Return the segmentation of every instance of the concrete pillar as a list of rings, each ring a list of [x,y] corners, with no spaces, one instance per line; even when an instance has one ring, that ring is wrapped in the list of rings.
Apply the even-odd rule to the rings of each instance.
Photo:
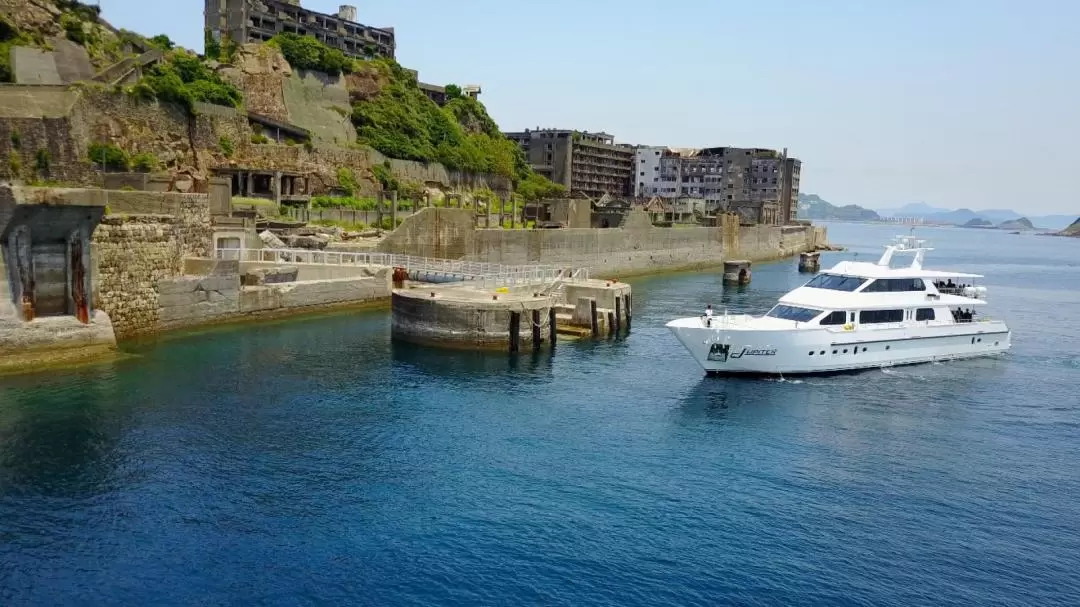
[[[398,201],[398,191],[394,190],[391,194],[391,229],[396,229],[397,225]]]
[[[23,320],[28,321],[34,319],[32,282],[33,276],[33,266],[30,230],[28,226],[23,225],[15,227],[10,233],[8,240],[8,259],[10,263],[9,271],[13,302],[18,316]]]

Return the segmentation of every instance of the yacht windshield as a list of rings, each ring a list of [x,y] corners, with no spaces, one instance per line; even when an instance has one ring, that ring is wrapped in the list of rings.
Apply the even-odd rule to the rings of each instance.
[[[808,322],[823,312],[819,310],[786,305],[776,305],[766,316],[800,322]]]
[[[852,292],[859,288],[866,280],[861,278],[827,274],[820,274],[805,285],[807,287]]]

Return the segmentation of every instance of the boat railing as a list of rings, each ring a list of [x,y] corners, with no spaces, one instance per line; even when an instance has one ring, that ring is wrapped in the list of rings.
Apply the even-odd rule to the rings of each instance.
[[[938,293],[944,295],[951,295],[973,299],[986,300],[986,290],[982,288],[972,287],[938,287]]]

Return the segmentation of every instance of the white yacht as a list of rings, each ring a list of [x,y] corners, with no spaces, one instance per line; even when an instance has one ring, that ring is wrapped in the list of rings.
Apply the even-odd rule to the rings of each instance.
[[[992,355],[1009,350],[1011,332],[1004,321],[991,319],[979,312],[985,306],[986,288],[973,284],[981,275],[923,269],[924,254],[932,249],[912,236],[900,236],[892,243],[877,263],[843,261],[780,298],[777,304],[763,316],[725,314],[675,319],[666,324],[708,374],[809,374],[891,366]],[[914,255],[909,265],[893,267],[893,259],[902,255]]]

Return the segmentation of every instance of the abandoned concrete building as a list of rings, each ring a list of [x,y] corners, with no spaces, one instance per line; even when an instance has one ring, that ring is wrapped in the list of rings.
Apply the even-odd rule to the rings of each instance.
[[[310,176],[305,174],[245,167],[219,167],[212,170],[216,177],[227,179],[231,185],[232,196],[247,198],[260,198],[271,200],[276,204],[307,206],[311,199],[309,183]]]
[[[342,5],[336,15],[325,14],[300,7],[300,0],[205,0],[205,28],[218,43],[226,38],[240,44],[266,41],[280,33],[293,33],[313,36],[328,46],[342,51],[345,55],[355,58],[368,58],[378,56],[394,58],[396,47],[393,27],[377,28],[357,23],[356,7]]]
[[[606,194],[617,196],[630,196],[633,192],[633,183],[635,151],[630,145],[616,144],[613,136],[605,133],[591,133],[572,130],[539,129],[520,132],[509,132],[504,134],[521,147],[529,163],[536,172],[565,187],[568,191],[598,198]]]
[[[635,193],[640,197],[657,196],[667,200],[697,199],[705,201],[704,212],[732,211],[740,214],[744,221],[773,224],[795,221],[801,164],[799,159],[788,157],[786,148],[781,153],[771,149],[722,147],[698,149],[669,149],[642,146],[636,149],[635,168],[638,173]],[[668,210],[671,215],[678,215],[678,211]]]

